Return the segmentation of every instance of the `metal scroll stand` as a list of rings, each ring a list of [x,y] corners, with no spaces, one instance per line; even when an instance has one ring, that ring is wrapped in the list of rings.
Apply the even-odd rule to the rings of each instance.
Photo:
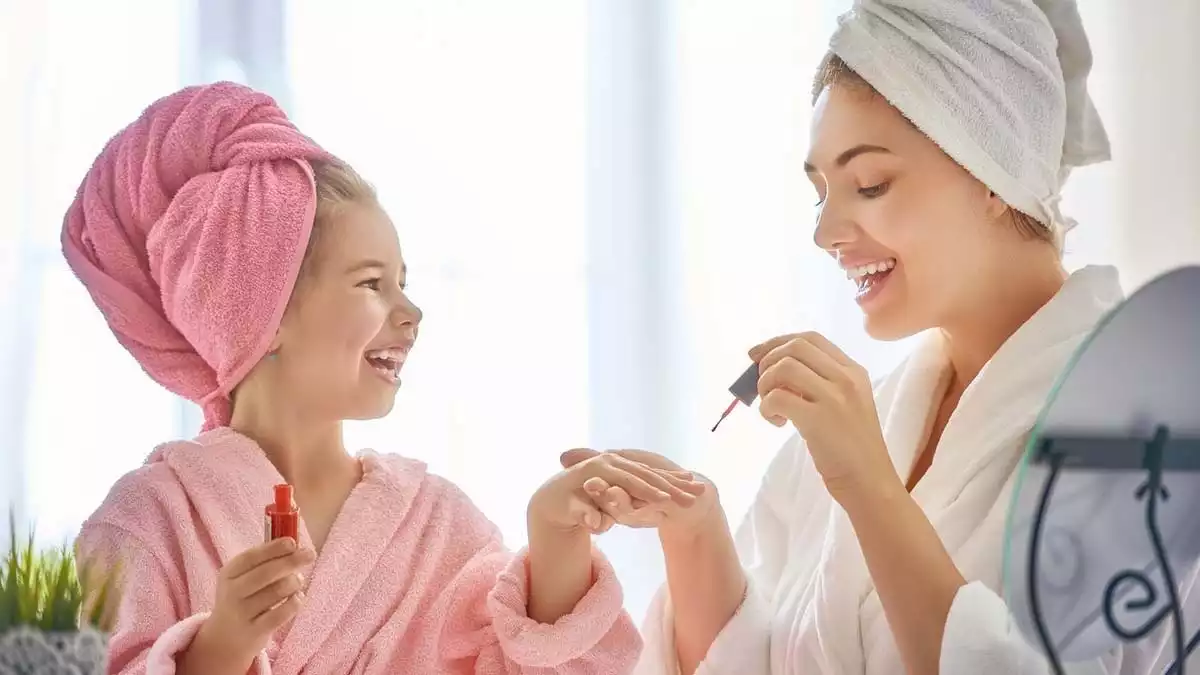
[[[1105,319],[1079,351],[1056,387],[1032,435],[1010,512],[1004,580],[1006,600],[1028,642],[1040,647],[1056,675],[1071,672],[1067,664],[1092,662],[1115,648],[1148,640],[1164,640],[1160,664],[1168,675],[1185,675],[1187,657],[1200,645],[1200,625],[1187,627],[1184,608],[1200,601],[1200,581],[1186,602],[1200,557],[1200,267],[1186,267],[1168,273],[1139,290]]]

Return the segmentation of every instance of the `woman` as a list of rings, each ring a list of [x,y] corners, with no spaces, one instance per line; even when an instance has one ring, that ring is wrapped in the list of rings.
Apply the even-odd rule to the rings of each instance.
[[[235,84],[187,88],[155,103],[109,143],[88,173],[65,219],[63,252],[122,342],[151,376],[176,393],[203,405],[206,429],[197,439],[160,446],[143,467],[124,476],[81,529],[80,558],[122,572],[124,591],[110,647],[110,672],[191,675],[333,673],[626,673],[632,668],[642,642],[622,608],[620,588],[608,563],[592,549],[591,535],[611,525],[581,491],[588,479],[603,479],[645,500],[691,503],[704,487],[687,476],[623,460],[586,462],[549,480],[529,501],[529,550],[517,556],[504,549],[498,531],[455,486],[406,458],[369,452],[353,458],[343,446],[342,420],[380,418],[391,410],[405,360],[416,339],[422,315],[406,294],[407,269],[393,228],[369,184],[298,132],[269,97]],[[301,519],[298,536],[262,543],[264,510],[277,483],[293,484]]]
[[[1091,57],[1076,7],[1070,0],[914,0],[879,2],[867,0],[843,16],[815,82],[810,156],[805,169],[821,201],[814,239],[856,282],[866,328],[874,338],[891,340],[931,329],[913,355],[873,389],[865,371],[819,334],[781,336],[749,350],[760,369],[761,414],[777,426],[792,424],[798,433],[773,460],[751,511],[734,538],[712,493],[690,508],[641,507],[618,487],[603,493],[609,513],[625,525],[659,526],[668,582],[649,614],[641,672],[758,675],[930,675],[1046,673],[1046,661],[1017,632],[1001,596],[1001,563],[1006,512],[1025,441],[1058,373],[1095,324],[1122,296],[1114,270],[1090,267],[1068,276],[1061,263],[1061,237],[1070,223],[1057,210],[1061,185],[1071,167],[1108,159],[1107,141],[1085,91]],[[1164,644],[1161,632],[1080,667],[1091,673],[1149,673]],[[674,465],[646,453],[627,454],[665,469]],[[578,451],[563,457],[566,466],[593,454]]]

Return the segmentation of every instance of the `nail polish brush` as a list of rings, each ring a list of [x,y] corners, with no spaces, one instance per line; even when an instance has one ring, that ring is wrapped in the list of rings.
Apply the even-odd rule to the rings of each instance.
[[[739,403],[748,407],[752,406],[758,395],[757,385],[759,377],[759,368],[757,363],[752,363],[737,379],[729,388],[729,392],[735,397],[710,431],[715,432],[718,427],[733,411]]]

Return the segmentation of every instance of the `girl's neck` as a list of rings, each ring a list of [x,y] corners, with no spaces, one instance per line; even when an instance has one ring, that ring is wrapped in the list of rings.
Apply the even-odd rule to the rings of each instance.
[[[234,430],[250,438],[258,444],[286,482],[298,486],[319,484],[342,475],[345,471],[357,471],[357,461],[347,453],[343,440],[341,420],[320,420],[318,416],[277,405],[261,405],[250,399],[242,399],[235,405],[230,426]]]

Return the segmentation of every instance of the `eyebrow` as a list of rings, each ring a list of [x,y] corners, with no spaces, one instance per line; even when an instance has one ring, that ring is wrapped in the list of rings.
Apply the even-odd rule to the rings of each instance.
[[[363,270],[374,268],[381,269],[385,269],[388,265],[381,261],[370,259],[361,261],[349,268],[346,273],[349,275],[354,274]],[[401,266],[401,278],[407,277],[407,264]]]
[[[839,167],[844,167],[855,158],[861,155],[870,153],[893,154],[890,150],[884,147],[880,146],[865,144],[860,144],[849,149],[841,153],[835,160],[835,165]],[[816,172],[816,168],[810,163],[806,161],[804,167],[806,173],[812,173]]]

